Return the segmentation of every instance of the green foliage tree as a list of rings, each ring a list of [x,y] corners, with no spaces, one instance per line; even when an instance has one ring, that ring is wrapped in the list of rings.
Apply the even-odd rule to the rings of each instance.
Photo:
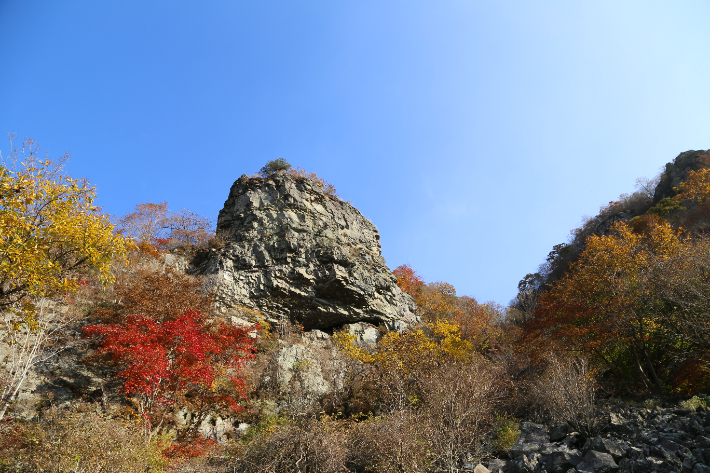
[[[265,166],[261,168],[260,173],[263,177],[268,177],[269,175],[279,171],[288,171],[292,166],[283,158],[279,158],[277,159],[268,161]]]

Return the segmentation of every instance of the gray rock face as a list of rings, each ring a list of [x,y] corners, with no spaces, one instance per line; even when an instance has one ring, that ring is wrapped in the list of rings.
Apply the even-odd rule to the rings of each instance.
[[[691,150],[679,154],[672,163],[667,163],[660,182],[656,187],[653,200],[654,204],[667,197],[671,197],[677,193],[672,188],[679,186],[681,182],[685,181],[689,171],[709,167],[710,165],[710,158],[707,157],[710,155],[710,150]]]
[[[204,254],[195,261],[198,273],[211,275],[218,304],[225,308],[243,305],[260,311],[273,321],[286,320],[301,324],[307,329],[324,329],[356,322],[384,323],[393,328],[416,321],[414,301],[396,285],[396,280],[382,258],[378,230],[351,205],[326,194],[318,182],[278,173],[265,179],[243,176],[234,183],[218,219],[217,233],[228,242],[226,247]]]

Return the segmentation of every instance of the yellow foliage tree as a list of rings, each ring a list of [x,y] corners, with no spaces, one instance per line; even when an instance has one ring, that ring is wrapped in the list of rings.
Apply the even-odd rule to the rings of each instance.
[[[96,193],[85,182],[67,177],[52,179],[44,178],[50,162],[46,161],[26,166],[17,171],[0,167],[0,308],[6,308],[10,306],[28,308],[32,298],[47,297],[76,290],[80,274],[93,270],[96,277],[105,284],[113,280],[110,267],[112,259],[125,257],[127,251],[125,239],[113,233],[113,226],[108,216],[100,213],[93,203]]]
[[[692,200],[701,203],[707,200],[710,196],[710,167],[697,170],[691,170],[688,174],[686,181],[682,182],[678,187],[674,188],[678,193],[674,198],[678,203],[688,200]]]
[[[47,307],[48,298],[74,293],[82,281],[92,277],[105,284],[112,281],[111,264],[116,259],[126,259],[127,243],[122,236],[115,234],[109,217],[100,213],[93,203],[95,197],[94,190],[86,182],[55,175],[50,162],[30,159],[18,170],[0,165],[0,314],[5,327],[4,341],[14,350],[8,366],[9,376],[0,387],[0,419],[16,396],[30,368],[37,362],[42,346],[61,323],[56,317],[57,312]]]
[[[635,366],[648,386],[661,394],[663,390],[649,353],[652,335],[659,332],[661,320],[656,317],[657,296],[652,289],[653,269],[657,261],[666,259],[682,247],[681,235],[667,223],[652,215],[636,221],[631,225],[621,222],[612,225],[609,235],[593,235],[588,238],[586,248],[564,277],[542,296],[534,317],[526,328],[533,341],[543,342],[542,347],[557,346],[581,350],[602,357],[605,351],[620,346],[627,346],[633,355]]]

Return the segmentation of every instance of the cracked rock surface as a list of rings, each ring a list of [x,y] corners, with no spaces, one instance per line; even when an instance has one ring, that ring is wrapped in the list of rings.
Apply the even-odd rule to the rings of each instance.
[[[196,273],[209,275],[219,305],[226,309],[240,305],[261,311],[272,321],[287,321],[302,324],[306,330],[327,329],[349,323],[364,322],[387,325],[391,329],[401,329],[416,320],[413,298],[399,289],[395,278],[382,257],[378,231],[375,226],[351,205],[325,193],[320,184],[311,180],[277,172],[268,178],[250,178],[244,175],[234,183],[218,218],[217,232],[226,242],[226,246],[199,255],[194,262]]]

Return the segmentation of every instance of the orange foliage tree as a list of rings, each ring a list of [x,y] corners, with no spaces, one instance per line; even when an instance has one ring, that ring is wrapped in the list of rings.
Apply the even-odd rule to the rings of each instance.
[[[397,279],[397,283],[401,290],[415,297],[419,292],[424,284],[423,280],[409,264],[404,264],[394,269],[393,273]]]
[[[630,224],[620,222],[612,225],[609,235],[593,235],[588,238],[585,250],[567,273],[548,291],[543,294],[533,318],[526,326],[526,341],[535,343],[537,348],[554,348],[585,351],[602,359],[611,352],[623,348],[630,350],[634,365],[647,387],[660,394],[664,390],[651,356],[652,346],[661,332],[661,321],[658,315],[659,301],[651,287],[654,263],[671,257],[682,245],[681,235],[666,222],[653,215],[649,215]]]
[[[474,349],[481,351],[490,347],[491,340],[502,338],[502,331],[499,326],[500,318],[500,310],[491,304],[481,304],[473,298],[465,296],[461,297],[457,296],[455,286],[442,281],[426,284],[423,280],[410,265],[406,264],[396,268],[393,272],[397,279],[398,286],[405,292],[413,296],[420,314],[430,327],[438,326],[442,331],[445,324],[449,324],[450,329],[456,327],[457,336],[469,343]]]

